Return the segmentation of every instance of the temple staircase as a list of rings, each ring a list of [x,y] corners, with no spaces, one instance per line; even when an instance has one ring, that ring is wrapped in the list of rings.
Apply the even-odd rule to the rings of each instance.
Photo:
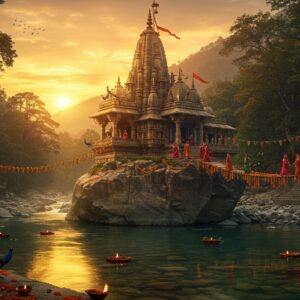
[[[296,185],[292,187],[286,187],[282,189],[282,192],[280,196],[275,200],[274,201],[275,204],[280,205],[300,205],[300,185]]]

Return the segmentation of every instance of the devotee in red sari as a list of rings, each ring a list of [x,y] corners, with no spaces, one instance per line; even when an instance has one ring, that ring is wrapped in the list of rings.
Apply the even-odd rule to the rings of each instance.
[[[186,143],[184,145],[184,151],[183,155],[184,153],[184,158],[189,159],[191,158],[190,147],[190,145],[188,141],[186,141]]]
[[[189,144],[190,146],[194,146],[194,137],[192,133],[189,137]]]
[[[296,157],[296,159],[294,163],[295,169],[295,174],[296,176],[300,176],[300,154],[297,154]]]
[[[289,171],[289,167],[290,165],[287,154],[285,154],[282,161],[282,166],[280,174],[282,176],[288,175],[290,174]]]
[[[124,139],[128,139],[128,135],[127,130],[124,130],[122,137]]]
[[[177,143],[174,143],[172,146],[172,158],[175,159],[179,157],[179,148]]]
[[[203,160],[209,162],[212,160],[212,154],[210,150],[209,150],[207,145],[205,145],[204,148],[204,153]]]
[[[226,161],[226,165],[225,170],[227,171],[231,171],[229,172],[233,171],[233,167],[231,155],[228,153],[227,152]]]
[[[202,143],[199,148],[199,155],[201,160],[203,160],[204,156],[205,149],[205,145],[206,144]]]

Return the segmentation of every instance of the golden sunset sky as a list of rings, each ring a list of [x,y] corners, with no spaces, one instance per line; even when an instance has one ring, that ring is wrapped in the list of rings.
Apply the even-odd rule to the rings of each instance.
[[[105,93],[107,85],[113,87],[119,74],[122,82],[126,81],[139,35],[145,27],[148,11],[152,1],[148,0],[7,0],[5,4],[0,6],[0,30],[12,36],[18,56],[13,67],[0,74],[0,84],[9,96],[19,92],[31,91],[37,94],[47,105],[48,110],[52,113],[60,109],[56,101],[69,99],[71,105],[95,96]],[[255,13],[266,8],[265,0],[161,0],[158,17],[158,24],[171,30],[181,37],[181,41],[161,32],[161,38],[164,44],[169,65],[177,62],[198,51],[203,46],[214,41],[220,36],[226,37],[229,33],[229,29],[236,17],[244,13]],[[45,32],[40,30],[38,36],[32,28],[45,28]],[[23,24],[28,28],[24,33]]]

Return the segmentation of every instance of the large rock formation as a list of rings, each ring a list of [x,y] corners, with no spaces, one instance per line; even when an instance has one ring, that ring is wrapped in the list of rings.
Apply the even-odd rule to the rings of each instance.
[[[94,175],[85,174],[77,180],[73,195],[72,206],[67,216],[67,220],[85,220],[104,224],[133,225],[189,225],[201,223],[214,223],[219,222],[231,216],[233,210],[244,190],[244,181],[236,180],[227,182],[218,174],[212,177],[208,176],[204,171],[200,170],[194,165],[184,166],[184,162],[180,162],[176,167],[171,167],[145,160],[126,163],[112,162],[105,165]]]

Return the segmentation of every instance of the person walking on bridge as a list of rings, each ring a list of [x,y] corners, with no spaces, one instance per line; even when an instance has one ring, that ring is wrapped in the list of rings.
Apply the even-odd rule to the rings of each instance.
[[[285,154],[282,161],[282,165],[280,175],[283,176],[290,175],[289,169],[290,165],[288,158],[288,156],[289,155]]]
[[[226,162],[225,171],[227,171],[232,172],[233,170],[232,158],[230,154],[228,152],[226,158]]]
[[[294,163],[295,169],[295,176],[300,176],[300,154],[296,154],[296,159]]]
[[[249,159],[248,153],[246,153],[244,159],[244,164],[243,169],[244,167],[244,172],[248,174],[249,173],[251,172],[250,161],[250,157]]]

